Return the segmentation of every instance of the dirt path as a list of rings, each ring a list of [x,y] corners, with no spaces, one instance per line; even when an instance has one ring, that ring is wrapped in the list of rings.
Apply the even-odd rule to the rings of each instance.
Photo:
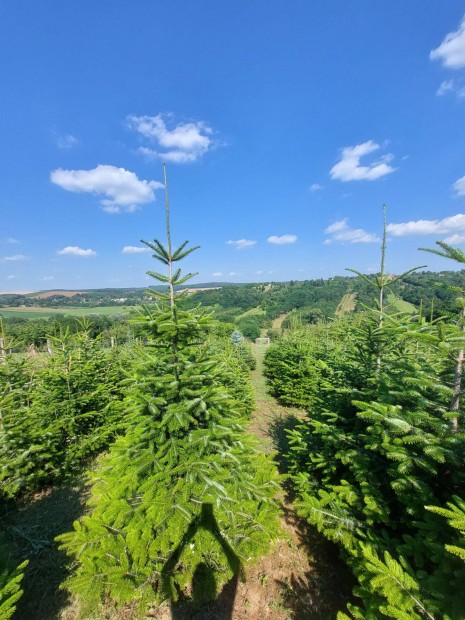
[[[263,372],[263,361],[267,346],[252,344],[252,349],[256,362],[256,368],[251,374],[251,381],[254,394],[255,404],[255,409],[252,415],[248,430],[262,441],[263,450],[267,453],[280,449],[284,450],[286,441],[284,430],[284,426],[293,422],[297,422],[305,417],[305,411],[298,409],[285,407],[281,405],[269,394],[266,385],[266,381]],[[282,315],[283,321],[286,315]]]
[[[289,312],[285,313],[284,313],[275,318],[272,322],[272,328],[275,329],[280,329],[284,320],[288,316]]]

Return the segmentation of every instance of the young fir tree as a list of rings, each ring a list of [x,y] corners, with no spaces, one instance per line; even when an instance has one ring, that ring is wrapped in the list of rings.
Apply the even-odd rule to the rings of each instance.
[[[24,358],[20,359],[6,352],[16,344],[6,336],[0,321],[0,335],[3,348],[0,353],[0,498],[13,497],[25,486],[31,484],[35,476],[35,467],[34,463],[39,446],[47,443],[47,436],[40,438],[33,420],[29,414],[32,393],[34,388],[34,371]]]
[[[458,301],[461,307],[461,313],[458,327],[462,337],[455,338],[457,346],[455,349],[455,365],[453,389],[453,395],[450,403],[451,423],[452,429],[455,433],[458,428],[458,415],[460,408],[460,403],[462,387],[463,371],[463,367],[465,360],[464,334],[465,330],[465,295],[462,289],[461,295]],[[465,253],[458,248],[455,248],[446,243],[441,241],[436,242],[441,249],[419,248],[422,250],[433,253],[460,263],[465,265]]]
[[[9,571],[0,557],[0,620],[7,620],[12,617],[16,609],[16,603],[22,595],[21,582],[24,576],[24,570],[29,562],[25,561],[14,570]]]
[[[34,368],[23,359],[19,360],[10,355],[4,357],[0,369],[0,496],[13,497],[22,491],[29,491],[41,485],[49,483],[75,470],[91,457],[110,444],[120,426],[121,377],[117,356],[114,351],[104,350],[98,340],[90,338],[87,330],[72,335],[66,329],[60,337],[52,338],[53,354],[42,364]]]
[[[214,573],[218,587],[240,570],[240,565],[266,550],[278,529],[278,510],[272,499],[276,492],[276,474],[273,464],[257,448],[253,440],[245,434],[235,401],[223,385],[223,369],[206,346],[206,329],[212,317],[200,308],[184,310],[176,286],[187,281],[193,274],[183,276],[175,264],[194,251],[184,242],[174,251],[171,240],[168,195],[165,172],[167,244],[143,242],[153,250],[154,258],[167,267],[168,273],[148,272],[157,281],[168,284],[166,294],[154,293],[155,307],[142,306],[138,322],[146,331],[148,343],[131,373],[132,383],[126,402],[128,421],[127,433],[115,442],[108,455],[102,458],[94,474],[88,514],[75,524],[75,531],[59,537],[62,547],[78,561],[76,573],[65,585],[80,598],[84,617],[104,601],[120,606],[133,600],[142,615],[148,603],[165,598],[175,599],[192,579],[197,566],[206,565]]]
[[[290,432],[289,466],[297,493],[299,512],[328,538],[338,544],[359,583],[354,592],[360,604],[347,606],[351,618],[364,619],[392,618],[410,620],[425,618],[462,620],[465,616],[465,606],[461,584],[465,578],[465,568],[459,554],[448,553],[448,549],[461,547],[454,532],[446,528],[440,518],[428,510],[427,506],[450,506],[454,496],[462,495],[465,483],[463,464],[465,436],[461,430],[451,433],[448,421],[452,387],[442,380],[450,366],[447,350],[434,331],[417,317],[403,317],[387,311],[382,296],[386,283],[383,266],[379,282],[380,301],[375,311],[354,320],[352,326],[338,321],[326,329],[332,346],[320,335],[306,351],[305,365],[316,370],[308,379],[308,388],[313,399],[307,420]],[[286,388],[290,392],[292,374],[288,372]],[[277,350],[268,360],[276,365]],[[441,508],[443,516],[452,516]]]

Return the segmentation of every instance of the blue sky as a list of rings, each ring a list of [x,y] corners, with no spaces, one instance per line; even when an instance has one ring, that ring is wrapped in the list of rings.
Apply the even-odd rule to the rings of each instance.
[[[332,277],[350,266],[368,274],[378,268],[383,201],[388,205],[389,239],[387,264],[393,274],[422,263],[432,270],[453,268],[446,260],[416,251],[440,239],[465,247],[465,2],[447,1],[289,0],[217,1],[91,0],[4,0],[0,5],[0,171],[0,291],[147,285],[146,270],[154,267],[150,254],[141,251],[140,239],[164,238],[162,160],[167,162],[174,239],[202,245],[184,267],[200,272],[195,280],[242,282]]]

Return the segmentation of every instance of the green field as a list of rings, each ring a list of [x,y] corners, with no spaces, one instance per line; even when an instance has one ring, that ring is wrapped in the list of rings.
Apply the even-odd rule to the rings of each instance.
[[[130,311],[130,307],[121,306],[98,306],[96,307],[68,307],[54,308],[32,307],[19,308],[17,307],[10,307],[0,308],[0,316],[7,318],[46,319],[58,314],[81,317],[93,314],[105,315],[108,316],[122,314],[126,314]]]
[[[387,298],[388,304],[394,306],[398,311],[407,313],[411,314],[415,313],[417,309],[414,305],[409,302],[405,301],[391,293],[389,293]]]
[[[336,316],[340,316],[345,313],[349,313],[354,312],[356,305],[356,301],[357,293],[346,293],[343,297],[337,308],[335,312]]]
[[[264,315],[267,313],[263,309],[258,307],[254,307],[237,316],[236,321],[243,318],[250,316],[257,316]]]

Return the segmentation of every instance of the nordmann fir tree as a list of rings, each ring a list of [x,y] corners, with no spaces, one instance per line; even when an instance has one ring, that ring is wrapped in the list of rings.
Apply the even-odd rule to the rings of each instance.
[[[27,374],[24,370],[24,363],[12,364],[11,355],[6,354],[8,349],[12,344],[6,341],[1,320],[0,321],[0,465],[3,465],[1,461],[1,453],[7,451],[9,447],[9,430],[5,424],[5,417],[17,408],[24,414],[24,404],[27,399]],[[12,568],[7,548],[4,542],[3,532],[0,532],[0,620],[8,620],[14,614],[17,601],[22,595],[21,582],[24,576],[24,571],[28,562],[26,561],[16,567]],[[0,471],[0,502],[4,503],[2,477]]]
[[[4,563],[0,561],[0,620],[7,620],[12,617],[16,609],[16,603],[22,595],[21,582],[24,576],[24,571],[28,563],[26,560],[13,571],[8,571],[4,565]]]
[[[175,287],[187,281],[193,274],[183,276],[175,264],[195,250],[183,243],[174,251],[172,247],[165,168],[167,244],[143,242],[153,250],[153,257],[167,267],[168,273],[148,272],[157,281],[168,284],[166,294],[154,293],[155,307],[142,306],[137,323],[146,330],[148,344],[131,374],[131,386],[126,400],[128,423],[126,435],[118,439],[92,475],[93,486],[89,504],[89,514],[74,524],[75,530],[59,538],[63,548],[78,560],[78,569],[65,585],[81,599],[82,617],[88,618],[104,601],[119,607],[131,602],[142,617],[148,604],[167,599],[175,600],[190,584],[197,566],[207,566],[220,586],[238,572],[241,564],[266,551],[278,529],[278,511],[273,499],[277,489],[274,465],[256,447],[254,440],[243,432],[243,421],[234,400],[222,385],[223,368],[211,354],[207,345],[205,329],[211,322],[211,316],[200,308],[185,311]]]
[[[340,330],[337,321],[328,328],[328,336],[336,341],[330,347],[318,336],[307,349],[305,363],[316,370],[308,383],[314,402],[310,404],[309,418],[289,433],[290,445],[288,465],[295,487],[299,513],[339,546],[343,557],[352,569],[360,585],[353,589],[359,605],[349,604],[347,612],[338,614],[340,620],[393,618],[400,620],[462,620],[465,616],[465,602],[462,589],[465,577],[465,567],[461,561],[463,505],[460,499],[465,483],[463,464],[465,437],[459,423],[454,434],[449,427],[451,388],[441,380],[451,365],[431,326],[426,325],[421,317],[408,317],[393,313],[384,305],[383,294],[390,281],[384,274],[384,243],[381,276],[377,276],[375,284],[380,294],[378,308]],[[446,527],[438,514],[455,520],[452,524],[460,533]]]
[[[458,414],[460,407],[463,373],[463,367],[465,360],[465,349],[463,340],[465,329],[465,295],[463,289],[458,300],[461,307],[461,312],[460,321],[458,327],[461,336],[455,337],[455,341],[458,346],[455,359],[455,367],[453,389],[453,395],[450,403],[451,421],[452,430],[456,432],[458,428]],[[461,250],[450,245],[442,241],[435,242],[442,250],[427,248],[419,248],[419,249],[451,259],[465,265],[465,253]]]
[[[39,365],[34,365],[13,355],[5,355],[0,366],[0,497],[13,498],[21,493],[31,491],[58,480],[82,467],[84,463],[107,447],[113,440],[121,425],[120,409],[122,396],[120,387],[121,375],[118,354],[104,349],[98,340],[89,337],[89,323],[82,322],[83,331],[71,335],[68,329],[62,331],[60,336],[49,338],[53,344],[53,353]]]

